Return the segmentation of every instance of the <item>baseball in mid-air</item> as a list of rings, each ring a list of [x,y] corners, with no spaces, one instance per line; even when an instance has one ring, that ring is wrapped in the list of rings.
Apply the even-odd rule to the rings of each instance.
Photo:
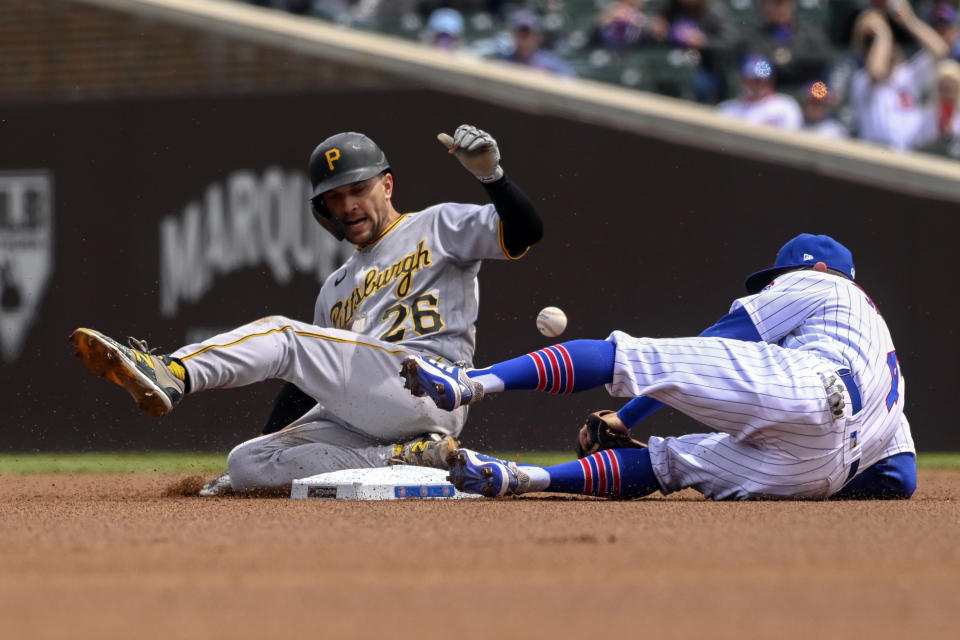
[[[563,310],[554,306],[549,306],[542,309],[538,314],[536,320],[536,326],[540,333],[548,337],[556,337],[563,333],[567,325],[567,317]]]

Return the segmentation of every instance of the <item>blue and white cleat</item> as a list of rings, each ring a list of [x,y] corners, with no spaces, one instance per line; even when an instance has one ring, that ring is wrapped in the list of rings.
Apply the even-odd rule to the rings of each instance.
[[[467,449],[458,449],[450,459],[450,474],[447,478],[458,490],[493,497],[522,493],[527,490],[530,482],[529,476],[521,471],[517,464],[489,456]]]
[[[472,380],[467,376],[465,368],[451,365],[442,365],[419,356],[411,356],[404,359],[400,373],[404,380],[404,386],[415,396],[429,396],[440,409],[452,411],[459,407],[475,403],[483,398],[483,388],[481,384]]]

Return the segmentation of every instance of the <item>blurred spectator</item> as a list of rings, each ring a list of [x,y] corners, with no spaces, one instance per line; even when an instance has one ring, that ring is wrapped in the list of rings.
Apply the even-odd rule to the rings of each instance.
[[[935,89],[932,95],[929,105],[924,113],[920,144],[925,145],[951,143],[960,140],[960,85],[960,63],[954,60],[949,59],[941,61],[937,66]]]
[[[820,25],[796,20],[796,0],[759,0],[762,21],[746,34],[741,44],[742,54],[760,54],[772,61],[779,86],[791,85],[795,87],[810,82],[823,79],[833,55],[832,46]]]
[[[251,4],[276,9],[287,11],[296,14],[304,14],[308,13],[312,5],[312,0],[249,0]]]
[[[568,76],[576,75],[573,68],[566,62],[554,53],[541,47],[542,39],[539,19],[536,14],[528,10],[519,10],[513,14],[511,21],[513,37],[513,52],[501,57],[502,59],[543,71],[559,75]]]
[[[464,31],[464,20],[462,14],[455,9],[445,7],[436,9],[430,14],[427,25],[430,43],[435,47],[448,50],[453,50],[460,47]]]
[[[928,21],[933,29],[942,37],[947,44],[950,50],[948,55],[955,60],[960,60],[960,29],[957,24],[957,19],[958,13],[956,8],[947,2],[938,2],[930,9]]]
[[[830,91],[825,83],[821,81],[807,83],[802,94],[800,103],[803,116],[803,129],[821,136],[831,138],[848,138],[850,134],[847,128],[839,121],[831,116],[838,103],[835,93]]]
[[[912,3],[917,10],[917,14],[931,16],[938,5],[948,5],[955,9],[960,8],[960,0],[924,0],[918,4],[916,1]]]
[[[431,14],[436,10],[442,8],[450,8],[459,11],[466,21],[477,14],[483,14],[503,19],[504,0],[361,0],[378,2],[378,12],[380,16],[393,16],[413,13],[419,16],[426,22]]]
[[[902,150],[913,148],[920,142],[923,118],[920,100],[924,92],[933,82],[935,62],[948,54],[948,45],[932,28],[917,17],[908,2],[889,3],[887,11],[892,18],[914,37],[923,49],[908,60],[904,61],[883,13],[877,10],[869,10],[862,13],[855,24],[853,37],[855,49],[863,54],[863,68],[854,74],[851,87],[851,97],[856,113],[861,138]]]
[[[375,20],[381,11],[380,0],[311,0],[309,4],[311,14],[325,18],[344,25],[359,25],[368,24]],[[289,0],[257,0],[271,2],[285,2]]]
[[[720,103],[717,108],[721,113],[756,124],[765,124],[792,130],[800,129],[803,119],[800,108],[795,99],[788,95],[776,92],[773,67],[770,61],[760,56],[753,55],[746,58],[741,67],[741,92],[737,98]]]
[[[598,16],[590,40],[592,44],[612,49],[622,49],[637,45],[653,39],[652,31],[654,22],[645,14],[641,10],[647,0],[615,0],[602,9]]]
[[[839,16],[835,15],[834,20],[839,25],[839,29],[835,34],[834,42],[847,47],[853,45],[854,26],[864,11],[879,11],[884,17],[893,34],[894,41],[903,45],[911,45],[914,41],[913,36],[897,22],[891,19],[887,12],[887,6],[895,6],[898,2],[907,0],[859,0],[853,3],[847,2],[841,4],[841,8],[831,8],[831,11],[840,13],[846,10],[846,16]]]
[[[651,29],[654,38],[665,43],[695,51],[701,57],[695,78],[695,94],[698,102],[713,102],[726,96],[725,68],[730,62],[739,38],[738,32],[725,5],[717,0],[668,0]]]

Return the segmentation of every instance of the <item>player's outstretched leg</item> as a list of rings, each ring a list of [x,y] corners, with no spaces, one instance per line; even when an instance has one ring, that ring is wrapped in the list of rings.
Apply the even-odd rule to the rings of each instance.
[[[536,390],[554,394],[566,394],[596,387],[612,381],[615,350],[613,344],[604,340],[577,340],[555,345],[481,369],[473,369],[439,364],[415,355],[404,360],[401,372],[405,385],[414,395],[431,397],[439,408],[451,411],[460,406],[476,403],[486,394],[507,390]]]
[[[533,492],[548,492],[626,498],[641,497],[661,490],[661,486],[653,471],[648,449],[616,449],[604,450],[574,461],[548,467],[521,465],[481,454],[467,449],[459,449],[450,462],[450,479],[459,490],[492,497]]]
[[[130,347],[126,347],[101,333],[92,329],[80,328],[71,333],[70,340],[76,349],[76,354],[91,371],[125,388],[143,411],[158,417],[164,416],[171,412],[187,392],[186,370],[177,360],[165,355],[153,355],[144,342],[130,339]]]
[[[452,411],[461,406],[472,404],[483,398],[483,386],[471,381],[467,375],[468,369],[451,365],[443,365],[419,356],[411,356],[403,360],[400,374],[404,381],[404,386],[416,396],[429,396],[439,408]]]

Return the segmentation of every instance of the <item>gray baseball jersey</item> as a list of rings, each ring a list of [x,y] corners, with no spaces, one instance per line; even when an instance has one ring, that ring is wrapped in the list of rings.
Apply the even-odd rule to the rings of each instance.
[[[411,352],[469,361],[473,357],[478,300],[477,275],[483,258],[508,258],[502,239],[500,219],[493,205],[440,204],[419,212],[404,214],[374,241],[362,247],[325,282],[317,299],[314,325],[279,316],[267,317],[175,352],[189,373],[192,393],[207,389],[242,386],[275,377],[293,383],[318,402],[302,417],[279,432],[241,443],[227,457],[232,485],[238,489],[280,485],[301,477],[338,469],[381,466],[392,455],[393,445],[430,431],[458,436],[466,417],[466,408],[452,413],[440,410],[428,399],[414,397],[401,386],[400,361]]]
[[[493,205],[443,203],[415,213],[404,214],[376,240],[359,248],[352,257],[326,280],[316,300],[314,325],[344,329],[454,361],[472,361],[475,345],[475,323],[479,305],[477,275],[482,259],[509,257],[503,244],[499,218]]]

